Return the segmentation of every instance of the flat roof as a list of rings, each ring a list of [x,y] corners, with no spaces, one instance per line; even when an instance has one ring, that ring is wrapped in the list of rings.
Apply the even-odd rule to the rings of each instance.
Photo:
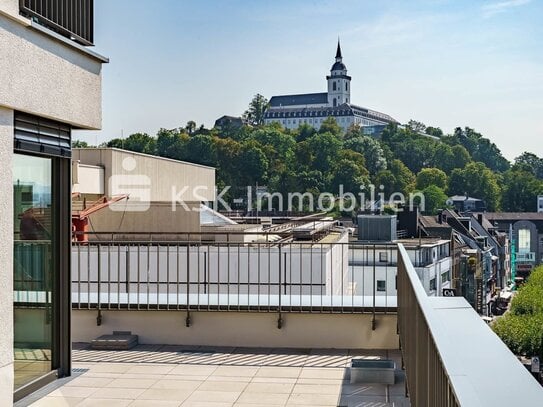
[[[214,167],[204,165],[190,162],[173,159],[156,155],[147,154],[139,152],[112,147],[85,147],[83,148],[73,148],[72,150],[73,152],[78,151],[93,150],[114,151],[120,153],[131,154],[144,157],[160,160],[178,163],[188,165],[199,167],[207,169],[216,170],[216,168]]]

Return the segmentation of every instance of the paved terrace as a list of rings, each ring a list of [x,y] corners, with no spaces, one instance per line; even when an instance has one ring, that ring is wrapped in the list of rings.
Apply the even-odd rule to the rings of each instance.
[[[360,406],[377,407],[410,405],[406,398],[403,372],[397,370],[395,386],[380,385],[350,384],[348,367],[353,357],[372,359],[392,359],[400,366],[400,352],[396,350],[321,350],[299,349],[221,348],[156,345],[140,345],[129,351],[91,351],[86,344],[75,344],[73,354],[74,375],[70,378],[61,379],[16,404],[16,406],[183,406],[243,407],[258,406]]]

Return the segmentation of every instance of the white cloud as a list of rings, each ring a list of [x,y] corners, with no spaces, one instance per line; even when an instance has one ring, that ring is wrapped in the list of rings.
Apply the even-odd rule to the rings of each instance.
[[[531,2],[531,0],[507,0],[488,4],[482,7],[483,17],[488,18],[493,16],[497,14],[506,12],[511,9],[525,5]]]

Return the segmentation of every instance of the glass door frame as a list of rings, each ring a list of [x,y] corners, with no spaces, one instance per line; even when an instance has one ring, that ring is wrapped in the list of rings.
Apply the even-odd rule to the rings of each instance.
[[[14,391],[14,402],[34,392],[55,379],[71,375],[71,158],[39,153],[15,148],[14,154],[28,155],[51,159],[52,165],[52,197],[51,231],[54,238],[52,244],[52,257],[53,261],[52,268],[52,326],[51,349],[51,371]]]

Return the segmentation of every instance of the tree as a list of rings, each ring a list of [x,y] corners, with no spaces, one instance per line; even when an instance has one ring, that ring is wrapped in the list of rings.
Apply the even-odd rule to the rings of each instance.
[[[505,159],[496,145],[479,133],[468,127],[462,128],[458,127],[455,130],[453,135],[444,139],[452,145],[457,144],[464,146],[471,156],[474,161],[482,162],[493,171],[500,172],[506,171],[510,166],[509,162]]]
[[[500,209],[501,190],[499,184],[499,177],[481,162],[471,162],[463,169],[458,168],[452,171],[449,182],[449,193],[461,195],[466,194],[476,198],[482,199],[486,203],[486,207],[491,211],[495,211]]]
[[[426,130],[426,126],[424,123],[414,120],[409,120],[408,124],[407,122],[407,127],[412,131],[416,133],[424,133]]]
[[[543,159],[530,152],[524,152],[523,154],[516,158],[514,164],[513,169],[518,170],[526,171],[532,173],[536,177],[543,180]]]
[[[89,146],[87,142],[79,140],[74,140],[76,139],[72,140],[72,148],[88,148]]]
[[[384,188],[382,190],[388,196],[396,192],[406,194],[412,191],[415,180],[415,177],[411,171],[399,160],[395,159],[390,164],[388,170],[382,170],[374,177],[374,181],[377,191],[381,190],[381,184]]]
[[[243,144],[239,156],[238,175],[240,180],[245,182],[245,185],[253,185],[256,183],[262,183],[266,181],[269,164],[268,160],[261,147],[256,141],[249,141]]]
[[[334,117],[329,116],[322,122],[320,127],[319,129],[319,133],[323,134],[324,133],[329,133],[337,137],[340,137],[342,133],[342,129],[339,125]]]
[[[168,130],[163,128],[158,131],[156,145],[156,150],[159,156],[180,160],[184,159],[185,150],[189,139],[188,135],[184,133],[180,133],[178,129]]]
[[[216,166],[217,159],[214,140],[213,137],[206,135],[196,135],[191,137],[186,144],[186,148],[182,155],[184,160],[195,163],[210,166]]]
[[[443,189],[435,185],[430,185],[423,189],[424,201],[424,213],[431,215],[436,215],[438,210],[445,208],[447,199],[448,198]]]
[[[232,139],[226,138],[228,139],[215,138],[214,141],[217,159],[217,169],[216,173],[218,180],[223,183],[223,185],[237,186],[238,180],[237,174],[239,173],[238,166],[240,159],[241,150],[242,144]]]
[[[512,301],[510,311],[493,323],[491,327],[494,331],[510,349],[515,354],[530,357],[537,356],[543,359],[543,267],[539,267],[532,271],[527,281],[518,291]]]
[[[451,170],[455,168],[464,168],[471,160],[469,153],[466,149],[466,148],[460,145],[456,145],[452,147],[452,153],[454,158],[452,162],[452,166]]]
[[[307,123],[304,123],[300,125],[296,131],[296,135],[295,137],[297,142],[302,142],[308,139],[313,136],[316,132],[315,128]]]
[[[134,133],[125,139],[121,139],[117,138],[112,140],[107,143],[107,147],[121,148],[126,150],[148,154],[155,154],[157,145],[156,144],[156,139],[152,137],[145,133]]]
[[[264,124],[264,117],[265,113],[269,106],[269,102],[264,96],[260,94],[256,94],[253,98],[249,105],[248,109],[244,112],[243,116],[247,123],[254,126],[259,126]]]
[[[533,173],[523,170],[508,170],[504,175],[502,202],[502,209],[511,212],[533,212],[537,211],[537,196],[543,194],[543,182],[535,177]]]
[[[389,167],[396,180],[395,185],[395,192],[399,192],[408,193],[413,189],[413,185],[415,181],[415,177],[413,173],[409,169],[406,165],[405,165],[399,160],[393,160]]]
[[[196,122],[191,120],[189,121],[188,121],[185,127],[186,130],[189,135],[193,134],[196,129],[197,124],[196,123]]]
[[[432,185],[439,187],[442,191],[446,191],[448,180],[447,175],[441,170],[437,168],[424,168],[417,174],[416,179],[416,189],[422,190]]]
[[[426,126],[425,132],[426,134],[441,138],[444,134],[441,128],[428,126],[427,128]]]
[[[343,192],[349,192],[356,194],[360,192],[360,187],[362,186],[366,187],[369,183],[367,170],[361,165],[347,158],[343,158],[336,164],[333,172],[332,183],[331,187],[334,192],[339,191],[340,185],[343,185]]]
[[[375,174],[378,172],[387,168],[387,164],[383,150],[378,141],[368,136],[359,135],[347,139],[344,143],[344,148],[353,150],[359,153],[363,154],[367,168],[370,174]]]
[[[307,141],[312,161],[311,163],[313,168],[327,174],[330,170],[337,159],[340,151],[342,148],[342,141],[330,132],[316,134]]]

